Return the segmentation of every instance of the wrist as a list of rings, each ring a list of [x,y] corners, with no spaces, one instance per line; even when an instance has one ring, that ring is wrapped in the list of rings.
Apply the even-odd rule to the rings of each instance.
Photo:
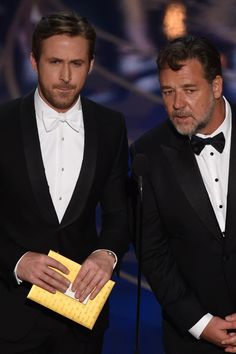
[[[115,253],[112,251],[108,249],[98,249],[94,251],[91,253],[103,252],[108,255],[110,256],[113,261],[113,269],[114,269],[118,261],[118,259]]]

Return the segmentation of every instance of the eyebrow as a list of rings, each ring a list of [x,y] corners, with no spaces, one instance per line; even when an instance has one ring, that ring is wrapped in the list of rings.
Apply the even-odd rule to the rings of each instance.
[[[65,61],[65,59],[59,57],[51,56],[53,57],[49,57],[46,59],[51,60]],[[76,59],[72,59],[68,62],[85,62],[85,60],[81,58],[74,58]]]
[[[198,86],[195,84],[183,84],[185,85],[181,85],[180,87],[185,88],[193,88]],[[164,89],[173,89],[173,87],[169,85],[165,85],[161,86],[162,91]]]

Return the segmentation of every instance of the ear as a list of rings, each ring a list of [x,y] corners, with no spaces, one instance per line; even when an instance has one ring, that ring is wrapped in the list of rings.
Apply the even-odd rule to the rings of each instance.
[[[88,74],[90,74],[93,68],[95,59],[94,58],[90,61],[90,65],[89,69]]]
[[[223,78],[219,75],[217,75],[213,81],[212,83],[213,93],[215,98],[217,99],[221,97],[223,88]]]
[[[30,54],[30,60],[32,68],[35,72],[38,72],[37,65],[37,63],[34,56],[32,52]]]

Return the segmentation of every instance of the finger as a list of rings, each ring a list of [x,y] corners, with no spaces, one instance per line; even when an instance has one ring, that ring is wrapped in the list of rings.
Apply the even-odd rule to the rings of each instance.
[[[222,342],[221,340],[221,344],[226,345],[235,345],[236,343],[236,337],[235,333],[229,333],[230,338],[226,339],[225,338]]]
[[[236,313],[234,313],[225,317],[225,320],[230,321],[236,321]]]
[[[56,292],[56,291],[55,287],[52,286],[40,279],[38,279],[34,284],[45,290],[46,290],[51,293],[55,294]]]
[[[95,297],[98,293],[102,287],[102,284],[104,284],[104,281],[99,276],[95,276],[95,277],[91,279],[90,283],[88,285],[80,295],[78,294],[79,301],[83,302],[87,297],[89,294],[91,300],[95,298]]]
[[[43,276],[42,277],[44,281],[50,285],[54,286],[56,289],[62,292],[65,292],[68,288],[70,285],[70,280],[69,280],[56,271],[50,268],[47,268]]]
[[[97,285],[93,291],[92,292],[90,298],[92,300],[97,296],[100,291],[109,279],[108,280],[102,279]]]
[[[232,353],[236,353],[236,347],[232,346],[228,346],[230,347],[226,347],[224,351],[227,352]]]
[[[76,286],[76,298],[80,299],[80,301],[83,301],[92,291],[96,285],[97,281],[96,280],[96,274],[95,274],[92,272],[88,272],[85,278],[77,285]],[[73,286],[72,287],[73,289]]]
[[[236,328],[236,321],[229,321],[225,320],[222,325],[221,327],[222,329],[231,330],[235,330]]]
[[[101,274],[94,277],[87,288],[82,294],[83,295],[79,297],[79,299],[82,303],[86,297],[90,294],[90,299],[93,300],[97,295],[110,278],[106,275],[103,274],[105,273],[101,273]]]
[[[69,269],[61,263],[58,261],[48,256],[47,257],[48,259],[47,266],[54,268],[60,271],[65,274],[69,274]]]
[[[39,281],[41,281],[48,286],[54,289],[64,293],[67,289],[69,285],[62,283],[58,280],[45,273],[39,278]]]
[[[75,291],[83,289],[83,287],[88,283],[89,275],[92,279],[92,273],[90,268],[85,264],[80,268],[80,269],[73,283],[72,287],[72,291],[76,292]]]

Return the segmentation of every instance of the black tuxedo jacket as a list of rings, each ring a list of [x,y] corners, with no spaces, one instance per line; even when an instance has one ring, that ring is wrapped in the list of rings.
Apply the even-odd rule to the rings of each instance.
[[[223,317],[236,311],[236,165],[236,111],[233,109],[233,119],[228,188],[226,228],[224,238],[221,232],[205,187],[193,152],[191,148],[189,138],[179,135],[168,121],[161,126],[153,129],[145,134],[132,145],[131,150],[132,154],[142,153],[147,156],[149,164],[149,172],[144,180],[143,195],[143,240],[142,265],[143,271],[153,291],[162,307],[165,325],[164,329],[169,328],[168,334],[176,332],[175,354],[195,353],[193,344],[197,343],[199,349],[203,341],[197,341],[187,332],[205,313]],[[190,345],[186,351],[181,346],[185,339]],[[171,335],[166,348],[171,348],[171,340],[175,337]],[[200,349],[199,353],[208,353],[207,348]]]
[[[128,166],[128,150],[125,123],[122,115],[82,97],[81,100],[84,120],[85,136],[84,154],[81,171],[72,197],[61,223],[58,222],[57,216],[50,196],[42,159],[34,109],[34,92],[25,97],[14,100],[0,106],[0,129],[1,133],[0,146],[0,297],[1,328],[0,335],[5,339],[14,340],[24,336],[45,309],[26,299],[31,284],[17,285],[13,275],[13,271],[17,261],[28,250],[47,254],[50,249],[54,250],[80,263],[95,249],[104,248],[114,251],[120,259],[126,250],[128,242],[127,225],[126,185]],[[107,308],[95,324],[94,331],[102,331],[107,325]],[[101,229],[98,236],[96,218],[96,207],[100,203],[102,223]],[[85,329],[76,324],[78,331],[86,333]],[[51,311],[47,316],[53,316]]]

